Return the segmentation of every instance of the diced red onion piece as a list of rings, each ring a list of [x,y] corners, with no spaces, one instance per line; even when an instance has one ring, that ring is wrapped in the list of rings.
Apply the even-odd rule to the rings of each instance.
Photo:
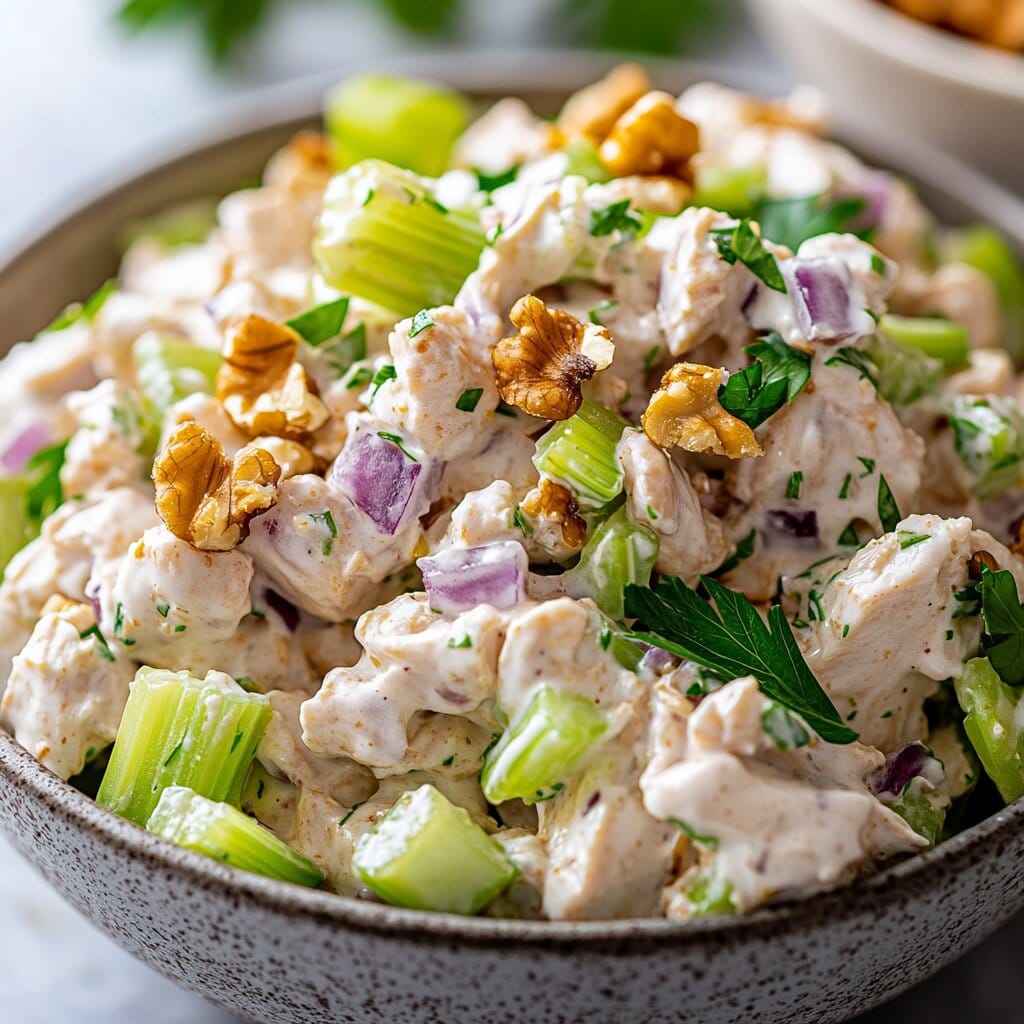
[[[813,548],[817,547],[819,533],[816,513],[814,510],[794,511],[780,509],[766,511],[765,524],[762,534],[766,547],[780,546],[772,539],[785,538],[784,546],[789,547],[795,546]]]
[[[503,541],[466,548],[453,548],[417,560],[431,607],[443,612],[460,612],[486,604],[499,609],[511,609],[524,601],[528,562],[525,549],[516,541]]]
[[[639,664],[640,669],[659,675],[666,673],[680,664],[680,659],[671,653],[660,648],[644,644],[646,650]]]
[[[849,280],[839,264],[827,259],[794,259],[790,267],[791,292],[797,324],[806,340],[825,339],[839,341],[857,334],[857,327],[851,307]]]
[[[424,456],[418,459],[407,454],[400,445],[371,430],[357,429],[348,438],[331,471],[331,483],[353,501],[375,524],[382,533],[393,535],[404,525],[428,511],[439,481],[441,468]]]
[[[294,632],[300,623],[301,616],[297,607],[277,592],[270,588],[265,589],[264,598],[268,607],[274,611],[289,631]]]
[[[36,422],[30,424],[17,435],[0,457],[0,467],[5,472],[11,474],[20,473],[25,467],[30,458],[53,440],[53,434],[50,428],[43,423]]]
[[[898,796],[913,778],[923,774],[932,758],[927,748],[921,742],[914,742],[887,756],[884,766],[875,777],[873,781],[874,792],[878,795],[884,794]]]
[[[866,205],[858,215],[847,222],[846,229],[853,232],[862,232],[880,226],[884,219],[891,202],[893,176],[884,172],[873,172],[865,177],[859,184],[843,184],[834,189],[833,194],[834,199],[846,199],[850,198],[863,199]]]

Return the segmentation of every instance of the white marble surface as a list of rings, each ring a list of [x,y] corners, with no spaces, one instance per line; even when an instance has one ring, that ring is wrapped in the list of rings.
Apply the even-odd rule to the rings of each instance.
[[[143,38],[129,47],[109,23],[109,0],[0,0],[0,38],[6,43],[0,69],[0,136],[6,143],[0,166],[0,253],[42,221],[54,204],[62,206],[159,142],[180,136],[194,119],[260,85],[344,65],[347,59],[422,49],[423,43],[395,32],[375,17],[367,4],[294,4],[277,18],[267,39],[251,47],[232,75],[213,75],[195,49],[176,36]],[[72,911],[0,839],[0,1022],[14,1024],[228,1024],[234,1019],[182,991],[127,956]],[[1024,926],[1018,926],[921,991],[870,1017],[870,1024],[909,1024],[971,1019],[976,1024],[1012,1024],[1023,1019],[1024,983],[1016,966]],[[466,45],[528,45],[544,38],[544,0],[476,0],[463,40]],[[757,66],[785,80],[745,27],[701,56],[737,68]]]

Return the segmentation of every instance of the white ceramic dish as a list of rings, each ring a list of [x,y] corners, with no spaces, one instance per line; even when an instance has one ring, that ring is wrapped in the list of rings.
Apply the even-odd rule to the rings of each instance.
[[[1024,59],[925,25],[872,0],[746,0],[748,7],[773,47],[798,76],[823,87],[840,113],[863,124],[923,139],[999,179],[1024,195]]]

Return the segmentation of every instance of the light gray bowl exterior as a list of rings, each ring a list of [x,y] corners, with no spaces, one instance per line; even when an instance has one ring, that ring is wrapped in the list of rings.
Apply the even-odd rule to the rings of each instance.
[[[104,811],[44,769],[0,730],[0,830],[76,908],[138,958],[227,1009],[272,1024],[473,1024],[485,1022],[544,1024],[655,1024],[685,1021],[703,1024],[825,1024],[842,1020],[919,982],[986,936],[1024,903],[1024,803],[1017,803],[943,845],[844,889],[741,918],[676,925],[661,921],[542,923],[426,915],[291,887],[236,871],[177,848]],[[66,302],[85,294],[114,269],[112,241],[124,221],[188,196],[220,193],[253,176],[267,156],[297,127],[312,120],[320,83],[276,93],[235,123],[235,134],[162,164],[59,222],[0,271],[0,350],[32,333]],[[1024,250],[1024,211],[1016,201],[950,160],[902,144],[855,141],[870,159],[895,167],[920,181],[927,202],[950,221],[981,218],[999,222]],[[479,95],[544,92],[549,100],[600,69],[590,58],[553,54],[524,69],[523,59],[486,55],[458,62],[407,62],[401,70],[444,78]],[[676,89],[696,73],[676,65],[659,68],[665,85]]]

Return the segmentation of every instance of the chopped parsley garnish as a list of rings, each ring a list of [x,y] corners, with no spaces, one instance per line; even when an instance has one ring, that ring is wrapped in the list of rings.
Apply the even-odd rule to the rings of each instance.
[[[159,603],[156,605],[156,609],[159,615],[164,618],[167,618],[170,609],[170,605],[166,603]]]
[[[115,638],[125,646],[133,646],[137,641],[133,638],[125,637],[123,633],[125,617],[124,612],[123,603],[119,601],[116,606],[115,612],[114,633]]]
[[[335,521],[331,510],[327,509],[319,513],[310,513],[309,518],[314,522],[322,523],[328,532],[328,536],[324,540],[322,544],[322,553],[325,557],[330,555],[333,547],[333,541],[338,535]]]
[[[372,383],[373,389],[371,397],[375,396],[386,381],[397,379],[397,372],[395,367],[390,364],[385,364],[378,369],[372,378]]]
[[[516,417],[517,413],[514,407],[502,401],[500,401],[495,411],[497,415],[500,415],[512,418]]]
[[[896,534],[900,549],[905,550],[929,539],[931,535],[927,534],[916,534],[910,531],[904,530],[898,530]]]
[[[837,545],[845,547],[854,547],[859,546],[860,542],[854,522],[852,520],[844,529],[837,539]]]
[[[893,532],[902,517],[894,497],[885,477],[881,474],[879,481],[877,499],[877,512],[884,532]]]
[[[661,345],[656,345],[651,347],[644,356],[643,365],[645,371],[649,371],[656,365],[661,353]]]
[[[489,193],[515,180],[519,170],[519,165],[515,165],[503,171],[493,174],[488,173],[479,169],[475,169],[479,190]]]
[[[608,650],[613,637],[612,629],[606,627],[602,629],[599,640],[601,648],[604,650]]]
[[[338,823],[338,827],[343,827],[357,810],[362,806],[365,801],[355,804],[344,816]]]
[[[617,231],[630,236],[636,235],[641,229],[643,225],[640,219],[629,211],[631,200],[627,198],[609,205],[602,209],[591,211],[590,222],[590,234],[595,237],[605,237]]]
[[[286,325],[299,334],[304,341],[313,346],[317,347],[336,337],[341,333],[349,308],[349,297],[343,296],[335,300],[315,306],[298,316],[286,321]]]
[[[761,226],[763,237],[781,245],[787,246],[795,252],[805,240],[824,234],[841,233],[853,233],[862,238],[868,237],[869,231],[851,232],[850,227],[865,210],[868,202],[862,198],[835,199],[823,193],[792,198],[764,198],[755,206],[754,217]]]
[[[374,375],[368,367],[363,366],[357,368],[346,385],[346,390],[354,390],[363,388],[373,381]]]
[[[503,232],[504,224],[499,221],[490,228],[486,234],[485,239],[486,244],[490,246],[494,245]]]
[[[884,260],[878,253],[872,253],[870,260],[871,270],[878,275],[884,277],[886,274],[886,265]]]
[[[367,331],[365,323],[360,322],[344,335],[322,346],[321,352],[340,380],[351,369],[354,364],[366,358],[367,352]],[[353,386],[351,382],[347,385],[348,389]]]
[[[523,512],[521,508],[517,507],[512,515],[512,525],[518,528],[527,538],[533,535],[533,529],[532,525],[527,517]]]
[[[866,457],[856,456],[857,460],[865,467],[865,472],[859,475],[862,478],[870,475],[875,471],[876,461]]]
[[[739,221],[734,227],[717,229],[710,232],[716,245],[720,257],[730,264],[742,263],[769,288],[783,293],[787,293],[787,287],[775,257],[766,249],[762,240],[754,230],[751,221],[745,218]]]
[[[713,850],[718,849],[719,841],[717,837],[698,833],[694,828],[684,821],[671,816],[668,820],[688,837],[691,841],[708,849]]]
[[[787,483],[785,498],[795,500],[800,498],[802,489],[803,477],[802,471],[796,470],[791,473]]]
[[[879,716],[883,719],[887,719],[893,716],[893,710],[888,710],[883,713]]]
[[[954,629],[948,629],[945,633],[945,638],[948,642],[954,638]]]
[[[404,445],[402,437],[396,434],[388,432],[378,432],[379,437],[396,445],[408,459],[418,463],[418,459],[409,452]]]
[[[612,299],[606,299],[588,311],[588,318],[591,323],[597,325],[603,325],[602,315],[611,311],[619,305],[618,300]]]
[[[420,311],[413,316],[408,338],[414,338],[424,331],[434,327],[434,322],[430,314],[430,311],[425,309]]]
[[[446,646],[450,649],[464,649],[472,647],[471,637],[467,634],[457,641],[453,638],[449,639]]]
[[[952,616],[954,620],[962,618],[974,617],[981,613],[981,595],[980,582],[972,581],[960,590],[953,594],[953,599],[961,606],[955,610]]]
[[[260,692],[255,682],[251,677],[245,676],[240,676],[235,678],[236,683],[245,691],[251,693],[256,693]]]
[[[719,402],[724,409],[754,429],[802,392],[810,377],[811,363],[809,356],[787,344],[775,331],[744,350],[754,361],[743,370],[733,374],[719,390]]]
[[[441,764],[446,767],[454,764],[455,759],[455,755],[452,754],[442,761]]]
[[[659,517],[658,513],[651,505],[647,505],[646,510],[648,517],[651,521],[656,521]]]
[[[1003,681],[1012,686],[1024,686],[1024,609],[1020,602],[1014,575],[1008,570],[993,571],[985,567],[982,571],[980,583],[981,612],[984,625],[982,644],[992,666]]]
[[[174,631],[176,633],[182,633],[186,630],[187,626],[184,624],[179,624],[175,626]]]
[[[843,625],[841,636],[845,639],[849,634],[851,628],[849,622]]]
[[[761,714],[762,731],[769,737],[777,748],[784,751],[794,750],[808,745],[811,741],[811,734],[799,717],[777,702],[773,700],[768,702]]]
[[[484,388],[473,388],[466,390],[461,394],[456,403],[456,409],[460,411],[471,413],[475,410],[484,391]]]
[[[109,297],[118,289],[117,280],[108,280],[83,303],[74,303],[62,311],[41,333],[50,333],[62,330],[81,320],[91,323],[97,316]]]
[[[99,625],[94,625],[85,630],[80,632],[80,638],[84,640],[91,637],[94,642],[94,649],[96,654],[103,659],[110,662],[117,661],[111,650],[107,641],[100,630]]]
[[[852,481],[852,473],[847,473],[844,478],[840,491],[838,493],[838,498],[841,500],[847,500],[849,491],[849,488]]]
[[[824,621],[825,616],[819,592],[815,589],[810,589],[808,596],[808,618],[812,621]]]
[[[64,463],[68,441],[44,448],[31,455],[24,468],[32,480],[26,495],[26,510],[31,521],[38,526],[64,502],[64,493],[60,478],[60,471]]]
[[[736,545],[735,551],[715,570],[714,575],[720,576],[732,571],[742,562],[748,559],[753,555],[756,546],[757,532],[753,527]]]
[[[872,360],[860,350],[849,347],[841,347],[835,355],[826,360],[825,366],[846,365],[858,371],[861,377],[868,380],[877,388],[879,383],[878,368]]]
[[[676,578],[665,577],[651,589],[628,584],[625,589],[626,615],[639,620],[639,628],[628,636],[661,648],[700,665],[728,680],[753,674],[765,694],[802,718],[827,741],[846,744],[858,738],[846,725],[806,663],[780,606],[776,605],[769,610],[766,623],[751,602],[743,595],[706,576],[701,582],[715,603],[714,607]]]

